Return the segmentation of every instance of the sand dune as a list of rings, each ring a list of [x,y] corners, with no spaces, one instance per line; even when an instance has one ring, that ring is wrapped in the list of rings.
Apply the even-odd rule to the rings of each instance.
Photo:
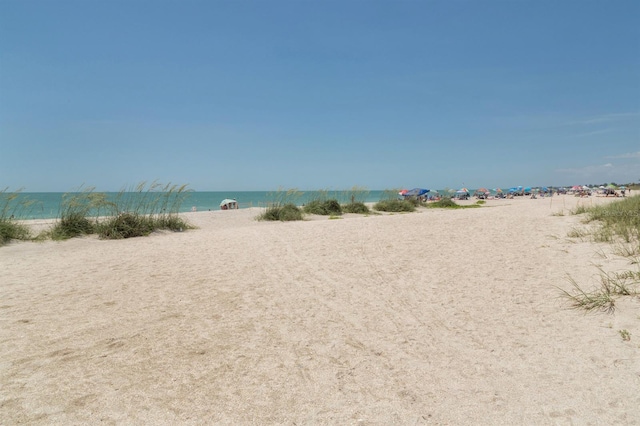
[[[619,302],[615,314],[588,314],[568,308],[557,287],[569,288],[568,275],[587,288],[597,283],[598,266],[609,272],[633,268],[627,260],[611,254],[612,246],[567,238],[567,231],[580,224],[580,217],[565,214],[578,203],[601,203],[610,199],[563,196],[547,199],[490,200],[484,208],[451,211],[423,209],[411,214],[347,215],[337,221],[318,216],[302,222],[276,223],[255,221],[260,209],[189,213],[185,215],[199,229],[120,241],[103,241],[91,236],[62,242],[14,243],[0,249],[0,424],[321,424],[640,424],[640,300],[628,298]],[[631,332],[631,341],[621,340],[620,329]]]

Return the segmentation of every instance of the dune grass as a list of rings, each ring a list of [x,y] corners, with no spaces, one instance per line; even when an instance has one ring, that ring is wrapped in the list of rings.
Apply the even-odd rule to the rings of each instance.
[[[51,230],[51,238],[55,240],[62,240],[95,233],[96,218],[91,219],[92,211],[98,209],[103,197],[99,194],[95,193],[93,187],[88,187],[75,192],[63,194],[58,221]]]
[[[584,214],[586,223],[595,222],[597,226],[590,232],[573,228],[567,236],[574,238],[585,238],[589,235],[593,241],[615,244],[614,253],[633,259],[632,263],[638,264],[637,257],[640,253],[640,195],[607,204],[589,207],[580,206],[570,213],[575,214]],[[582,288],[569,276],[573,291],[561,290],[561,295],[569,301],[572,307],[593,311],[613,312],[615,308],[615,298],[623,296],[636,296],[640,294],[640,270],[608,273],[600,268],[600,283],[593,291],[587,291]]]
[[[621,241],[625,243],[634,245],[637,248],[632,252],[640,253],[640,196],[634,196],[625,198],[621,200],[602,205],[588,207],[580,206],[571,212],[573,214],[585,214],[584,222],[587,223],[597,222],[598,225],[592,234],[594,241],[615,243]]]
[[[342,211],[345,213],[368,214],[372,213],[371,212],[371,211],[367,205],[363,202],[354,201],[356,202],[351,202],[342,206]]]
[[[388,212],[414,212],[416,209],[416,205],[409,200],[388,199],[384,199],[374,204],[373,208],[377,211]]]
[[[94,188],[86,188],[63,196],[59,221],[54,226],[51,231],[51,239],[62,240],[83,235],[95,234],[104,239],[121,239],[147,235],[158,230],[170,230],[177,231],[193,228],[179,214],[180,208],[189,191],[186,185],[162,185],[156,182],[149,184],[144,182],[129,190],[123,189],[112,198],[104,193],[94,192]]]
[[[21,218],[25,217],[27,212],[33,207],[35,203],[29,200],[23,201],[17,201],[22,190],[10,191],[7,187],[0,191],[0,246],[7,244],[12,240],[28,240],[32,238],[28,227],[18,222]]]
[[[258,220],[265,221],[294,221],[303,220],[303,213],[301,209],[292,203],[288,203],[283,205],[271,205],[267,207],[265,211],[257,217]]]
[[[586,310],[587,311],[601,311],[610,313],[615,310],[615,301],[617,296],[636,296],[640,294],[640,270],[608,273],[600,269],[600,283],[593,291],[587,291],[580,287],[576,281],[570,276],[567,278],[573,288],[572,292],[560,288],[562,296],[569,300],[572,307]]]
[[[270,201],[269,201],[265,211],[256,217],[257,220],[262,221],[292,221],[303,220],[303,212],[298,206],[299,201],[303,194],[302,192],[295,188],[285,189],[280,188],[276,191],[269,194]]]
[[[314,198],[308,201],[301,208],[300,206],[302,197],[304,193],[295,188],[291,189],[280,189],[277,191],[269,194],[270,201],[267,204],[265,211],[255,218],[258,220],[271,221],[285,221],[304,220],[304,214],[310,214],[323,215],[328,216],[332,219],[338,218],[344,213],[352,213],[369,214],[371,211],[364,202],[368,196],[369,191],[363,188],[358,187],[354,187],[349,190],[336,193],[326,190],[314,191]],[[336,194],[340,194],[339,198]]]
[[[425,207],[430,208],[434,208],[457,209],[461,209],[478,208],[485,204],[484,200],[479,200],[476,204],[464,205],[457,204],[454,200],[448,197],[446,197],[434,202],[425,204]]]
[[[303,208],[304,213],[310,214],[323,215],[331,215],[338,216],[342,214],[342,208],[339,202],[335,199],[319,200],[313,200],[306,204]]]
[[[144,236],[158,230],[164,230],[179,231],[193,228],[188,222],[179,215],[181,205],[190,192],[186,185],[176,185],[168,184],[164,185],[154,182],[148,185],[143,182],[132,190],[122,190],[116,196],[114,201],[106,201],[100,206],[108,211],[107,218],[98,222],[96,229],[99,236],[106,239],[117,239]]]

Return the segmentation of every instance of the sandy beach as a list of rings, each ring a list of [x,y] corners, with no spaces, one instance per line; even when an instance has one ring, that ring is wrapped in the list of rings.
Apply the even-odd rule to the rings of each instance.
[[[198,229],[116,241],[87,237],[61,242],[14,242],[0,249],[0,424],[123,424],[446,425],[640,425],[640,299],[619,299],[615,313],[588,314],[569,308],[558,287],[570,290],[569,276],[588,290],[598,285],[599,268],[607,272],[634,269],[628,259],[613,255],[613,246],[566,237],[571,228],[583,226],[580,217],[568,214],[578,204],[607,203],[611,198],[561,196],[544,199],[489,200],[483,208],[459,210],[422,209],[409,214],[347,215],[337,220],[316,216],[300,222],[258,222],[259,208],[184,214]],[[632,340],[623,342],[619,330],[629,330]]]

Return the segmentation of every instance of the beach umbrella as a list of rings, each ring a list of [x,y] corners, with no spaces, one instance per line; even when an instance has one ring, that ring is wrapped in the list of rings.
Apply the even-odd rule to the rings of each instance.
[[[606,188],[611,189],[617,189],[617,187],[616,186],[612,184],[608,184],[606,187]]]
[[[407,191],[403,194],[402,195],[406,197],[411,196],[421,196],[431,191],[428,189],[418,188],[414,188],[414,189]]]
[[[479,193],[486,193],[484,194],[491,192],[486,188],[481,188],[476,191]]]
[[[469,192],[467,188],[462,188],[459,190],[455,192],[457,193],[467,193]]]
[[[399,191],[399,195],[403,195],[402,196],[406,195],[407,192],[410,192],[406,189],[403,189]]]
[[[220,203],[220,207],[227,205],[231,205],[232,204],[237,203],[237,201],[233,199],[225,199]]]

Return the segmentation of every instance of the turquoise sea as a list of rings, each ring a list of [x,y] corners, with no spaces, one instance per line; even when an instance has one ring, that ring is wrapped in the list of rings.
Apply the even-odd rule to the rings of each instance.
[[[392,192],[380,190],[357,191],[345,190],[343,191],[298,191],[292,194],[288,194],[284,191],[219,191],[215,192],[193,191],[186,194],[184,199],[180,206],[179,212],[220,210],[220,204],[223,199],[236,199],[240,208],[265,207],[275,202],[292,202],[298,205],[303,205],[311,200],[318,199],[322,197],[336,199],[342,203],[349,203],[353,194],[356,201],[375,203],[394,194]],[[73,193],[52,192],[20,192],[10,205],[4,200],[0,200],[0,208],[6,208],[8,215],[14,214],[15,219],[41,219],[56,218],[60,216],[61,206],[64,195],[72,197]],[[129,192],[125,195],[133,200],[130,204],[135,205],[135,197],[150,195],[146,193]],[[116,198],[121,193],[104,193],[110,198]],[[6,197],[7,194],[0,194]]]

